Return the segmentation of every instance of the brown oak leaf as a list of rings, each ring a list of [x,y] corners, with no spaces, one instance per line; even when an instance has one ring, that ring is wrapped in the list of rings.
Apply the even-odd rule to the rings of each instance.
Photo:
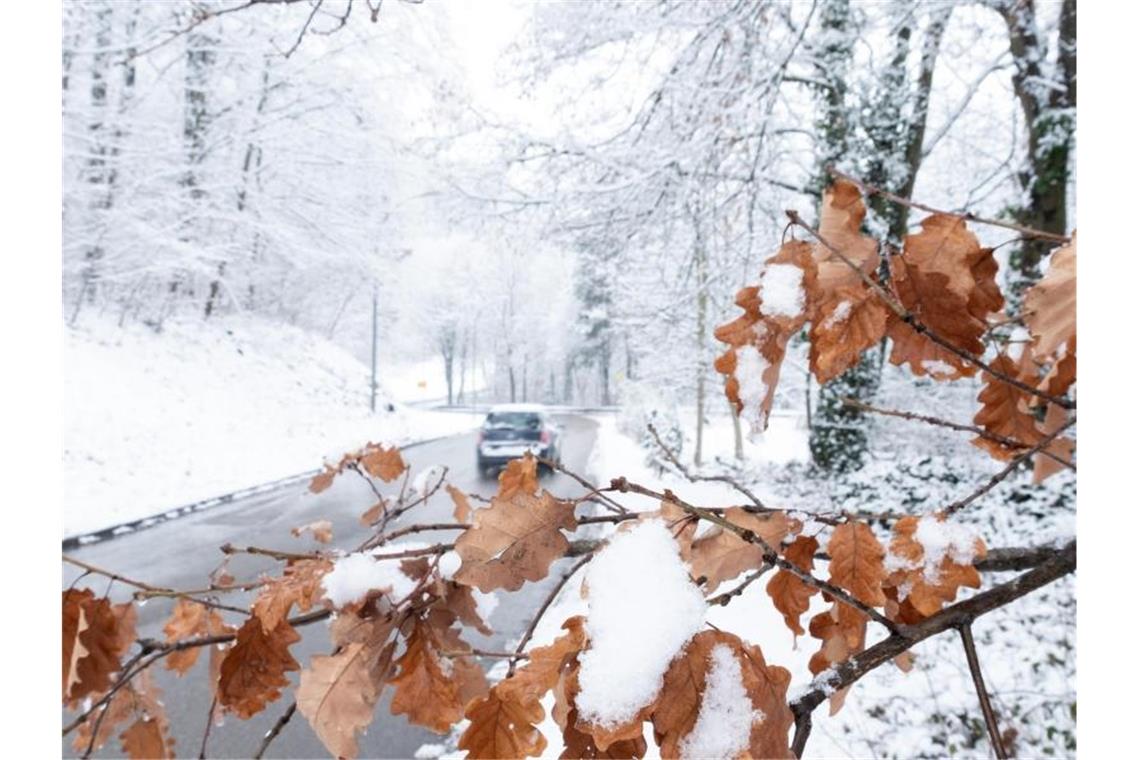
[[[1030,408],[1030,394],[997,377],[987,374],[984,385],[978,396],[982,406],[973,419],[974,423],[993,435],[1012,439],[1027,446],[1035,446],[1044,437]],[[1001,442],[979,436],[971,440],[973,444],[985,450],[997,460],[1009,461],[1025,449],[1008,446]],[[1008,355],[1002,353],[991,362],[990,367],[997,372],[1016,377],[1018,373],[1018,367]]]
[[[485,593],[500,588],[515,591],[526,581],[538,581],[546,576],[553,561],[565,555],[570,543],[560,530],[573,531],[577,525],[574,516],[574,503],[557,500],[545,491],[538,498],[523,490],[512,489],[512,497],[496,496],[488,508],[480,509],[475,513],[472,527],[464,531],[456,541],[455,549],[463,562],[454,577],[458,583],[475,586]]]
[[[528,451],[523,457],[510,461],[499,475],[499,499],[510,499],[517,494],[532,496],[536,493],[539,487],[537,475],[537,459]]]
[[[545,749],[548,742],[536,726],[544,718],[541,706],[528,704],[524,705],[501,695],[498,688],[494,688],[485,696],[468,705],[464,716],[471,722],[459,739],[458,748],[467,752],[466,758],[507,758],[538,757]]]
[[[314,494],[323,492],[329,488],[340,471],[339,469],[326,465],[324,469],[312,478],[310,482],[309,489]]]
[[[369,474],[380,479],[385,482],[391,482],[400,476],[407,468],[398,448],[368,443],[359,456],[359,463]]]
[[[154,760],[158,758],[174,758],[172,741],[165,736],[159,721],[148,716],[144,716],[135,721],[120,737],[123,751],[133,760]]]
[[[879,342],[885,334],[888,309],[876,293],[869,288],[856,271],[820,242],[813,244],[813,254],[817,263],[817,277],[809,295],[811,306],[811,347],[809,353],[810,368],[820,383],[829,381],[855,364],[863,351]],[[866,212],[859,189],[851,182],[839,180],[826,190],[820,212],[819,234],[867,275],[873,277],[879,262],[877,242],[859,231]]]
[[[689,562],[692,576],[698,579],[705,578],[705,591],[712,594],[721,583],[736,577],[747,570],[758,569],[764,562],[764,550],[759,544],[746,541],[735,533],[717,526],[708,533],[692,542],[688,555],[681,555]],[[753,513],[739,507],[731,507],[724,512],[725,519],[731,523],[752,532],[777,551],[784,539],[800,530],[801,524],[796,520],[788,518],[784,512]]]
[[[227,627],[220,615],[206,606],[185,598],[179,598],[169,619],[163,629],[167,642],[175,642],[208,635],[217,635],[224,632]],[[181,677],[196,663],[201,647],[191,647],[186,649],[172,652],[166,656],[166,668],[177,672]]]
[[[302,671],[296,694],[297,709],[305,716],[324,745],[334,757],[355,758],[358,753],[356,734],[366,728],[373,720],[374,710],[383,684],[374,680],[372,666],[377,653],[363,643],[354,642],[346,645],[333,655],[313,655],[308,668]]]
[[[77,663],[80,658],[85,655],[86,651],[78,640],[79,634],[88,626],[82,611],[84,602],[94,599],[94,593],[88,589],[71,589],[62,592],[62,697],[64,702],[68,702],[69,692],[78,680]]]
[[[112,676],[120,670],[120,659],[133,642],[133,623],[128,638],[119,625],[125,613],[116,610],[106,598],[96,598],[92,595],[81,595],[78,599],[80,617],[77,622],[75,637],[69,660],[73,665],[73,670],[65,675],[64,685],[71,684],[65,700],[71,707],[75,707],[87,696],[107,691],[112,683]],[[65,596],[65,608],[68,603]]]
[[[301,638],[284,618],[270,631],[266,631],[257,616],[252,616],[239,628],[234,645],[225,655],[220,664],[217,695],[218,704],[245,720],[258,713],[280,696],[281,689],[290,685],[285,673],[301,669],[289,651],[289,647]]]
[[[809,609],[811,597],[819,592],[817,588],[806,584],[790,571],[779,569],[768,584],[766,590],[777,610],[784,616],[784,620],[795,637],[806,633],[800,623],[801,615]],[[819,547],[818,541],[813,537],[800,535],[784,550],[783,555],[785,559],[801,569],[810,573],[814,563],[814,555]]]
[[[1034,340],[1032,347],[1035,358],[1044,359],[1054,356],[1060,348],[1076,338],[1076,234],[1074,233],[1070,243],[1055,250],[1052,254],[1046,275],[1026,292],[1024,304],[1024,320]]]
[[[394,715],[406,714],[409,721],[438,733],[446,733],[463,715],[464,704],[460,701],[458,684],[445,669],[439,656],[439,646],[430,625],[424,620],[416,619],[406,641],[406,649],[397,662],[398,672],[389,682],[396,688],[389,708]]]
[[[471,507],[467,496],[458,488],[448,483],[446,488],[455,505],[453,515],[457,523],[467,523],[471,512]]]
[[[320,543],[328,543],[333,539],[332,524],[329,520],[320,520],[305,525],[292,528],[290,532],[296,537],[300,537],[305,531],[310,532],[315,540]]]
[[[295,604],[300,611],[304,612],[309,610],[316,604],[323,594],[321,583],[324,577],[332,568],[332,564],[328,559],[291,560],[284,570],[282,576],[267,578],[252,606],[252,612],[261,623],[266,633],[275,629],[280,622],[288,617],[291,608]]]
[[[1043,452],[1034,456],[1034,468],[1033,479],[1034,483],[1040,483],[1053,474],[1063,469],[1063,465]],[[1075,446],[1074,440],[1066,436],[1058,436],[1046,447],[1045,451],[1063,461],[1071,463]],[[1057,430],[1068,422],[1068,415],[1064,409],[1051,403],[1047,405],[1043,433],[1047,435]]]
[[[886,583],[899,591],[895,597],[904,599],[921,619],[939,613],[945,604],[954,601],[960,587],[980,588],[981,583],[980,575],[971,562],[959,563],[948,553],[939,558],[927,558],[925,547],[915,536],[920,524],[920,517],[906,516],[896,521],[890,546],[891,562],[902,567],[891,572]],[[974,541],[974,556],[978,559],[985,557],[985,544],[979,538]],[[941,523],[947,519],[941,514],[924,519],[934,519]],[[927,571],[927,565],[935,565],[932,573]],[[903,622],[919,622],[912,619]]]
[[[701,631],[692,638],[681,655],[674,659],[664,677],[663,685],[652,716],[654,731],[660,745],[662,758],[673,758],[685,755],[685,742],[697,724],[703,701],[707,693],[709,675],[714,665],[714,651],[725,646],[740,669],[741,684],[755,711],[747,746],[740,748],[739,756],[762,758],[793,758],[788,742],[788,733],[793,721],[793,715],[787,704],[787,691],[791,678],[789,671],[784,668],[767,664],[759,647],[744,642],[734,634],[718,631]]]
[[[835,527],[828,543],[830,583],[843,589],[856,599],[869,607],[882,607],[887,603],[882,587],[886,574],[884,563],[885,551],[869,526],[861,522],[853,521]],[[848,646],[853,652],[861,648],[868,618],[865,614],[844,603],[837,603],[835,621],[847,639]]]

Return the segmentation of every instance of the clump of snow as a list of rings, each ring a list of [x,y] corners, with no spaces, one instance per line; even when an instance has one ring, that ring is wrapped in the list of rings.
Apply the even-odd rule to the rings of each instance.
[[[830,316],[824,322],[822,327],[826,329],[832,328],[846,320],[850,315],[852,308],[852,303],[847,300],[843,300],[837,306]]]
[[[584,720],[605,726],[613,726],[629,720],[658,693],[670,661],[705,622],[706,606],[703,596],[690,579],[674,539],[662,520],[650,520],[616,535],[591,563],[585,579],[590,592],[586,628],[591,646],[580,656],[580,691],[576,704]]]
[[[448,749],[447,745],[434,743],[428,743],[420,746],[415,752],[413,756],[417,760],[425,760],[431,758],[437,758],[444,754]]]
[[[416,583],[400,570],[397,560],[377,560],[365,553],[353,553],[336,560],[332,570],[323,577],[322,582],[325,598],[336,607],[363,600],[368,593],[375,590],[385,591],[394,600],[402,600],[414,590]]]
[[[764,712],[753,709],[750,699],[744,687],[741,666],[731,648],[724,644],[718,644],[710,653],[711,666],[708,673],[697,719],[691,732],[683,739],[679,748],[683,758],[736,758],[748,749],[752,723],[764,720]]]
[[[422,497],[426,497],[431,489],[435,487],[440,481],[440,479],[445,470],[443,466],[438,464],[434,464],[422,469],[412,481],[412,488],[413,492],[418,494]]]
[[[762,273],[759,288],[759,293],[763,306],[762,312],[768,316],[797,317],[802,313],[804,306],[803,271],[800,267],[789,264],[769,264]]]
[[[920,364],[927,373],[936,378],[942,378],[949,377],[955,374],[956,370],[953,366],[941,360],[935,359],[925,359]]]
[[[768,393],[768,386],[763,377],[770,364],[754,346],[748,345],[736,349],[737,364],[734,375],[739,385],[738,394],[743,406],[743,414],[750,423],[753,436],[762,433],[766,426],[767,416],[761,406]]]
[[[972,564],[976,556],[976,542],[977,536],[975,530],[964,524],[942,521],[931,514],[919,519],[914,535],[914,540],[923,546],[923,558],[921,563],[913,561],[889,551],[884,561],[884,566],[887,572],[916,569],[921,565],[924,577],[928,583],[937,583],[940,578],[940,567],[944,558],[949,557],[955,564],[964,565]],[[899,588],[900,598],[905,599],[909,594],[909,584],[904,584]]]
[[[460,567],[462,560],[456,551],[452,550],[441,555],[438,565],[438,570],[441,576],[447,580],[451,580]]]

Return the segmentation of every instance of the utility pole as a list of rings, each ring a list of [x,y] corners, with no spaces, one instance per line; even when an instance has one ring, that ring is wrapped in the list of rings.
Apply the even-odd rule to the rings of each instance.
[[[376,411],[377,383],[377,362],[378,340],[378,285],[374,283],[372,299],[372,327],[371,360],[370,403],[370,409],[373,414]]]

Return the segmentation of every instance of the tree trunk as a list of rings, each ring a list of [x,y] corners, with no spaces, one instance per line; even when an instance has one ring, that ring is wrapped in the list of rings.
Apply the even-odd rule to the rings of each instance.
[[[697,280],[696,348],[697,358],[696,399],[696,431],[693,464],[699,468],[702,464],[705,409],[706,378],[707,370],[705,365],[706,357],[706,337],[708,313],[708,270],[707,254],[698,230],[696,242],[695,257]]]

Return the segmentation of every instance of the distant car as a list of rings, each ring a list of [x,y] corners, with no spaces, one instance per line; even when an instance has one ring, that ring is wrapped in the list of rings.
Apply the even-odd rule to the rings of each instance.
[[[480,473],[489,476],[512,460],[524,456],[528,450],[537,457],[561,464],[561,427],[554,422],[543,406],[531,404],[503,404],[491,408],[477,436],[477,463]]]

